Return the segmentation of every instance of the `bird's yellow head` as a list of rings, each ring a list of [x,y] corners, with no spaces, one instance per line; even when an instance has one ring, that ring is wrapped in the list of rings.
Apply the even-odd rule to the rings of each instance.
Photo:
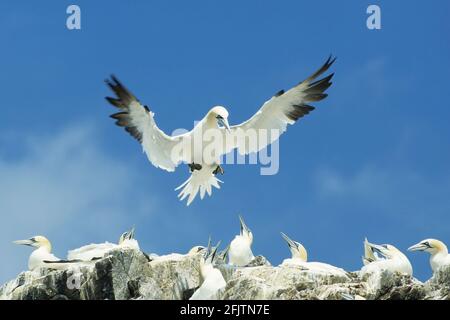
[[[203,246],[195,246],[193,247],[189,250],[188,255],[192,255],[200,253],[205,250],[207,249]]]
[[[52,248],[50,241],[45,237],[43,236],[36,236],[26,240],[20,240],[14,241],[15,244],[31,246],[37,248],[44,248],[49,252],[51,252]]]
[[[390,244],[384,244],[380,245],[368,242],[366,238],[364,243],[365,249],[365,257],[363,258],[368,258],[367,261],[371,263],[374,259],[374,257],[373,253],[376,252],[384,257],[384,258],[391,259],[395,257],[405,257],[403,253],[394,246]]]
[[[427,252],[431,254],[442,253],[448,253],[448,251],[447,247],[443,242],[436,239],[425,239],[407,249],[410,251],[423,251]]]
[[[218,116],[225,118],[228,118],[229,114],[226,108],[222,106],[215,106],[208,112],[211,114],[217,117]]]
[[[216,120],[218,125],[223,127],[229,131],[230,131],[230,127],[228,122],[228,118],[229,114],[225,107],[221,106],[215,106],[209,111],[208,115],[211,119],[215,119]]]
[[[282,233],[281,234],[283,238],[287,243],[292,255],[292,258],[297,259],[299,259],[305,262],[307,262],[308,257],[307,252],[304,246],[300,243],[289,238],[286,234]]]
[[[392,256],[395,255],[401,255],[399,254],[403,255],[403,253],[398,249],[394,246],[390,244],[386,244],[385,247],[388,249]]]

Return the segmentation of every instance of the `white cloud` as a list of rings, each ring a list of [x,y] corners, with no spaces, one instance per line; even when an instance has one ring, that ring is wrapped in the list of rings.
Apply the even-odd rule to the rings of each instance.
[[[99,241],[110,240],[113,233],[115,238],[133,223],[138,223],[128,216],[131,212],[134,217],[151,217],[158,206],[148,189],[145,195],[137,192],[135,186],[140,178],[133,166],[111,158],[99,146],[98,132],[91,125],[75,125],[52,136],[34,136],[26,141],[15,141],[26,146],[19,156],[12,156],[4,153],[4,149],[0,149],[0,213],[1,217],[0,250],[2,261],[9,261],[0,265],[0,283],[12,277],[25,268],[30,250],[14,246],[11,241],[20,238],[25,238],[38,234],[47,235],[55,244],[56,253],[64,257],[68,245],[83,244],[86,238]]]

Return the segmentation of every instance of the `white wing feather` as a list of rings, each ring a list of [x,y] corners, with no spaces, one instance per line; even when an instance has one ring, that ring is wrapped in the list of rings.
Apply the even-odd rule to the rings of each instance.
[[[148,107],[142,105],[136,97],[129,91],[112,75],[111,80],[107,80],[107,84],[112,90],[116,94],[117,98],[106,97],[107,101],[122,111],[110,116],[117,120],[116,125],[121,126],[142,144],[143,149],[151,163],[157,167],[169,171],[173,171],[181,161],[189,159],[183,159],[183,152],[173,152],[178,145],[179,147],[184,135],[170,136],[164,133],[156,124],[154,120],[154,113],[149,110]]]
[[[222,130],[227,136],[225,140],[227,144],[224,149],[226,154],[236,147],[241,155],[260,151],[279,138],[279,136],[287,130],[287,125],[292,125],[300,118],[315,109],[306,103],[323,100],[328,95],[323,92],[332,84],[331,80],[334,74],[331,74],[324,78],[313,82],[315,79],[328,70],[335,60],[329,57],[323,66],[313,74],[305,80],[286,92],[282,90],[264,104],[250,119],[238,125],[231,127],[231,133]],[[251,131],[256,133],[257,143],[249,143],[249,136]]]

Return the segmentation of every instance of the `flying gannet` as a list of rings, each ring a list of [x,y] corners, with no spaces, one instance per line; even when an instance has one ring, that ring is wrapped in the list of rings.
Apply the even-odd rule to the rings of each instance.
[[[231,242],[229,246],[228,252],[229,264],[232,265],[241,267],[246,266],[255,258],[251,249],[253,241],[253,235],[251,231],[244,222],[243,218],[239,214],[240,226],[240,234],[235,236],[235,237]]]
[[[423,251],[427,252],[431,254],[430,261],[431,267],[434,273],[441,267],[445,265],[450,265],[450,256],[448,252],[447,246],[441,241],[434,239],[426,239],[415,245],[414,245],[407,249],[410,251]]]
[[[201,285],[194,293],[189,300],[216,300],[219,298],[218,295],[226,286],[226,282],[220,270],[215,267],[215,261],[217,250],[220,244],[220,242],[213,248],[209,245],[206,251],[200,259],[200,269]]]
[[[347,272],[342,269],[325,263],[317,262],[308,262],[308,255],[306,250],[304,246],[300,243],[291,239],[285,234],[281,232],[282,237],[286,242],[291,252],[292,257],[284,260],[281,265],[284,266],[293,265],[302,267],[304,269],[314,272],[321,273],[325,273],[337,275],[347,277]]]
[[[387,270],[394,272],[404,273],[412,276],[413,272],[412,266],[409,260],[402,252],[392,245],[389,244],[379,245],[368,242],[366,238],[364,243],[365,251],[365,257],[363,257],[363,261],[365,264],[361,270],[361,275],[380,271]],[[379,256],[368,254],[370,250],[377,253]]]
[[[31,254],[28,261],[28,268],[30,271],[34,271],[40,268],[57,269],[66,269],[70,265],[81,261],[77,260],[64,260],[60,259],[51,253],[52,249],[52,246],[50,242],[46,237],[42,236],[36,236],[26,240],[19,240],[12,242],[19,245],[25,245],[30,246],[36,248]]]
[[[127,248],[131,249],[140,250],[138,242],[134,239],[135,231],[133,227],[130,231],[125,232],[121,235],[117,244],[107,242],[99,244],[90,244],[77,249],[71,250],[68,253],[68,259],[73,260],[90,261],[94,259],[102,258],[110,251],[117,248]]]
[[[330,56],[323,66],[306,79],[287,91],[281,90],[269,100],[249,119],[238,125],[230,126],[228,122],[229,113],[224,106],[214,106],[192,130],[184,134],[169,136],[158,127],[154,119],[154,113],[146,106],[141,104],[137,98],[114,76],[105,81],[115,94],[116,98],[106,97],[109,103],[121,111],[110,116],[122,127],[141,143],[143,149],[152,165],[172,173],[180,163],[187,163],[191,174],[189,178],[175,190],[182,189],[178,196],[182,200],[187,199],[187,205],[191,204],[199,192],[202,200],[206,194],[211,195],[213,187],[218,188],[221,181],[215,175],[224,173],[220,162],[221,157],[235,149],[242,155],[258,152],[277,140],[281,134],[287,130],[287,126],[293,124],[300,118],[310,113],[315,108],[308,103],[320,101],[328,96],[324,92],[331,86],[333,73],[321,79],[315,80],[328,70],[335,60]]]

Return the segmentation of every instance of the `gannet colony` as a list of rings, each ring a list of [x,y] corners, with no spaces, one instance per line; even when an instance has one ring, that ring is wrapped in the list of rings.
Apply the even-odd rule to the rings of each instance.
[[[254,255],[252,250],[253,234],[240,215],[240,233],[220,252],[220,241],[213,247],[211,239],[204,245],[195,245],[185,254],[174,253],[163,255],[143,252],[135,237],[134,229],[121,235],[117,244],[109,243],[91,244],[68,252],[66,260],[53,256],[51,242],[43,236],[35,236],[26,240],[19,240],[14,243],[33,247],[28,263],[29,271],[23,272],[15,279],[0,287],[0,299],[189,299],[193,300],[230,299],[330,299],[353,300],[380,299],[450,299],[450,259],[446,245],[441,241],[434,239],[426,239],[410,247],[408,251],[425,251],[430,253],[430,267],[433,272],[433,277],[424,283],[413,277],[413,267],[405,254],[391,244],[374,244],[365,239],[361,247],[362,257],[361,270],[350,271],[322,262],[309,261],[306,247],[281,232],[280,241],[280,251],[284,240],[290,252],[280,265],[274,266],[261,255]]]
[[[14,241],[15,244],[33,247],[28,260],[28,270],[0,288],[0,299],[188,299],[197,300],[220,299],[338,299],[353,300],[376,299],[450,299],[450,258],[446,244],[436,239],[425,239],[410,247],[408,251],[423,251],[430,254],[430,267],[434,276],[424,284],[414,278],[413,267],[406,254],[392,244],[374,244],[365,239],[362,243],[362,261],[360,270],[348,271],[324,262],[310,261],[306,246],[280,231],[280,250],[285,250],[286,257],[279,266],[274,266],[262,255],[255,255],[253,251],[254,234],[244,221],[243,216],[239,216],[240,229],[231,242],[220,251],[220,241],[213,247],[211,239],[205,244],[195,244],[186,254],[174,253],[164,255],[143,252],[135,236],[135,229],[122,233],[117,243],[89,244],[77,249],[69,250],[66,257],[60,258],[52,254],[52,244],[45,236],[37,235],[27,239]],[[159,129],[154,120],[154,113],[144,105],[114,76],[106,82],[116,96],[105,98],[120,111],[112,115],[116,122],[140,142],[150,162],[156,167],[172,172],[183,162],[187,165],[191,177],[178,187],[180,200],[186,199],[189,206],[199,193],[201,198],[212,193],[212,187],[220,188],[218,176],[225,174],[220,161],[223,155],[236,148],[241,155],[257,152],[274,142],[291,125],[314,109],[309,103],[322,100],[328,95],[324,92],[332,85],[333,73],[319,79],[336,60],[331,57],[318,70],[290,90],[280,91],[269,100],[248,120],[238,125],[229,125],[229,111],[223,106],[214,106],[191,131],[179,135],[169,136]],[[249,138],[252,131],[264,132],[253,140]],[[209,131],[213,134],[206,139],[204,133]]]

